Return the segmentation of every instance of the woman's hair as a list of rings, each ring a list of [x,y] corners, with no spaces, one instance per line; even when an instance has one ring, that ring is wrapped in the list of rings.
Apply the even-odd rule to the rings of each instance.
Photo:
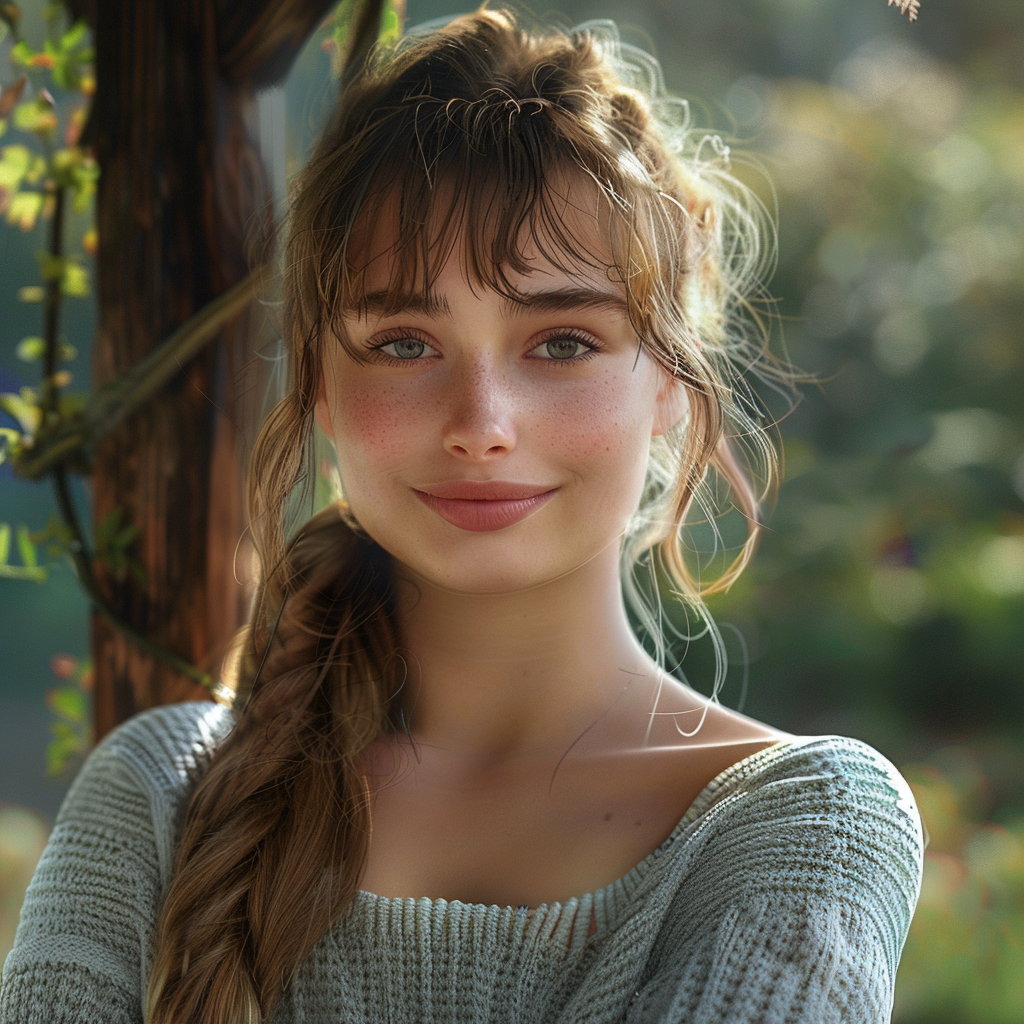
[[[624,285],[630,319],[643,349],[689,390],[689,414],[674,430],[654,441],[643,501],[623,543],[624,585],[642,619],[654,624],[632,575],[637,560],[650,551],[682,600],[702,610],[702,596],[729,586],[751,555],[759,527],[757,490],[745,465],[758,458],[760,487],[772,477],[773,453],[745,380],[752,369],[780,381],[786,373],[766,356],[763,324],[755,312],[765,260],[760,209],[728,171],[720,143],[691,129],[686,103],[666,96],[655,60],[620,44],[610,23],[597,23],[572,32],[524,30],[508,12],[482,10],[375,52],[347,84],[334,117],[292,187],[283,282],[289,392],[268,416],[253,450],[247,505],[260,574],[251,622],[243,632],[236,680],[236,724],[195,787],[185,820],[175,872],[159,920],[146,1008],[149,1024],[255,1022],[268,1017],[301,959],[343,912],[357,889],[370,837],[370,791],[359,760],[373,741],[400,726],[397,699],[404,678],[393,609],[389,556],[359,529],[342,499],[316,514],[286,543],[289,497],[310,475],[314,407],[320,392],[325,346],[340,341],[356,359],[339,318],[361,301],[372,225],[394,225],[393,276],[385,303],[428,287],[455,247],[474,281],[515,298],[514,275],[529,272],[528,245],[566,271],[598,266]],[[740,554],[717,580],[703,581],[684,557],[682,525],[695,499],[712,522],[712,479],[725,482],[750,528]],[[582,194],[606,231],[612,264],[598,263],[565,211]]]

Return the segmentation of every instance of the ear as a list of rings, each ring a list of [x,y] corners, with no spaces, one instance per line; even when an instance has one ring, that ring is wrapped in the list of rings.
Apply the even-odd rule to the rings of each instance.
[[[661,370],[662,379],[657,396],[651,436],[660,436],[667,433],[686,416],[689,410],[689,403],[686,384],[668,375],[665,371]]]

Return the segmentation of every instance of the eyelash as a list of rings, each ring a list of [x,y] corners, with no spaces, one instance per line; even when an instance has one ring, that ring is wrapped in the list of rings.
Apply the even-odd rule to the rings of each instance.
[[[547,363],[575,365],[593,357],[601,350],[601,346],[590,336],[579,329],[556,329],[545,336],[532,351],[552,341],[563,339],[573,341],[585,346],[586,352],[564,359],[548,358],[538,360]]]
[[[596,355],[603,348],[590,336],[579,329],[555,329],[541,339],[531,352],[552,341],[563,339],[574,341],[584,346],[587,351],[568,358],[539,358],[538,361],[551,364],[576,365]],[[412,340],[421,342],[428,348],[433,347],[423,338],[418,336],[414,330],[400,330],[393,333],[369,348],[368,355],[372,360],[386,364],[402,366],[419,361],[418,359],[401,359],[383,352],[384,347],[397,341]]]
[[[405,366],[420,360],[406,359],[400,359],[383,352],[384,347],[395,342],[406,340],[411,340],[423,343],[425,347],[431,348],[428,342],[413,330],[396,330],[385,336],[383,340],[370,347],[367,354],[370,359],[387,365],[398,366]]]

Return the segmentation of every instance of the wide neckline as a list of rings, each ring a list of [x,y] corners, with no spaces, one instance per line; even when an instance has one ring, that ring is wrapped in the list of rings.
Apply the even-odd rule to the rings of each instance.
[[[654,850],[620,877],[599,889],[563,900],[539,904],[534,907],[476,903],[438,897],[384,896],[360,888],[355,895],[355,902],[361,904],[376,917],[402,917],[404,910],[417,911],[432,917],[455,910],[474,917],[512,914],[521,919],[539,919],[554,910],[561,917],[561,911],[573,908],[617,907],[622,901],[614,897],[632,893],[645,875],[686,830],[720,798],[728,787],[749,771],[773,760],[781,753],[828,738],[823,736],[805,736],[779,740],[732,764],[709,781],[695,798],[668,837]],[[599,921],[597,931],[604,931]]]

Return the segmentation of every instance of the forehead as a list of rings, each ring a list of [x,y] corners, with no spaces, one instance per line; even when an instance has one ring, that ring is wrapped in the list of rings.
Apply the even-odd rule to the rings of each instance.
[[[513,301],[538,289],[579,285],[620,293],[624,291],[616,257],[611,211],[600,189],[580,172],[552,176],[535,202],[509,225],[506,206],[522,199],[508,196],[499,187],[485,183],[472,196],[444,181],[433,189],[418,218],[412,218],[397,185],[381,189],[365,203],[355,223],[346,252],[347,282],[343,298],[343,313],[360,308],[367,296],[393,299],[396,305],[406,305],[409,296],[434,294],[440,279],[456,271],[473,288],[493,289]]]

